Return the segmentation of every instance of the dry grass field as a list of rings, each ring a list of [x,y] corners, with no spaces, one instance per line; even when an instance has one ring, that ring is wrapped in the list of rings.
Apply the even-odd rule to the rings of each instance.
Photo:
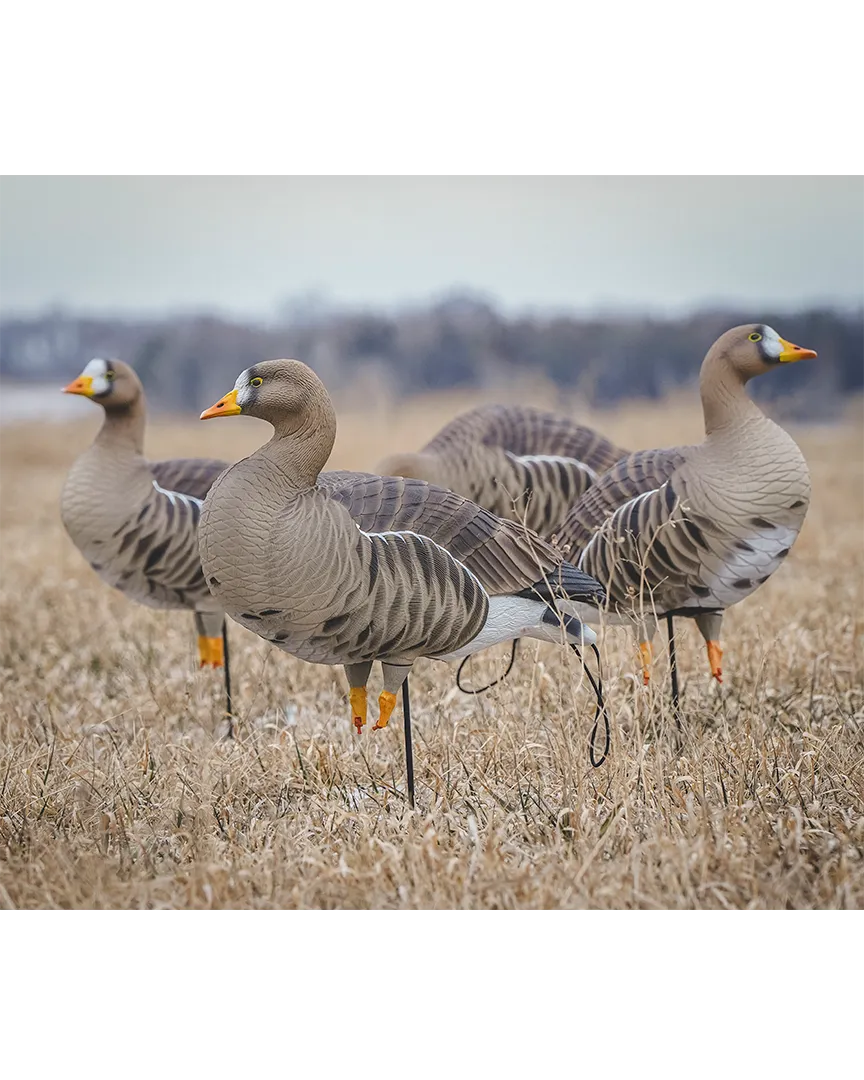
[[[231,635],[239,738],[225,741],[220,673],[198,671],[192,616],[146,610],[102,585],[66,537],[59,520],[58,497],[66,470],[98,426],[98,410],[82,401],[80,423],[13,425],[2,430],[2,614],[0,732],[0,905],[9,908],[707,908],[853,908],[864,903],[864,461],[860,407],[842,425],[793,428],[812,470],[814,497],[804,531],[787,563],[759,592],[727,614],[725,626],[725,685],[712,686],[695,626],[678,622],[685,720],[678,739],[668,706],[665,649],[659,648],[654,684],[643,689],[629,632],[606,630],[601,649],[613,727],[613,754],[600,770],[587,763],[592,701],[573,657],[553,646],[525,645],[509,680],[479,698],[459,694],[449,666],[420,661],[412,681],[418,809],[407,810],[400,712],[386,731],[353,736],[342,672],[295,661],[232,624]],[[369,468],[388,449],[416,447],[457,411],[479,400],[461,396],[417,398],[396,411],[380,403],[361,411],[343,403],[333,467]],[[609,413],[578,412],[625,446],[666,445],[700,438],[699,400],[689,394],[655,407],[637,403]],[[154,421],[148,436],[149,456],[242,456],[266,438],[266,426],[241,417],[226,424]],[[494,671],[493,659],[475,662],[478,679]],[[529,394],[540,405],[553,401],[541,386]]]

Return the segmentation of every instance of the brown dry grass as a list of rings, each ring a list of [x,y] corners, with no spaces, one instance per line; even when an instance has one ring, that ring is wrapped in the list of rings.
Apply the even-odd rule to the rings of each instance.
[[[508,682],[477,699],[460,695],[447,666],[419,663],[413,683],[419,812],[406,811],[400,725],[354,739],[341,672],[295,661],[233,625],[233,657],[241,723],[237,742],[222,741],[220,678],[193,669],[194,637],[190,616],[148,611],[100,584],[59,526],[58,496],[66,468],[95,431],[96,415],[78,425],[9,428],[2,433],[2,719],[0,723],[0,904],[10,907],[496,907],[858,907],[864,899],[864,689],[862,685],[862,433],[858,410],[845,424],[795,431],[812,468],[815,495],[803,534],[785,566],[753,597],[728,613],[725,629],[727,685],[711,686],[693,624],[679,631],[686,714],[684,741],[676,745],[665,694],[666,672],[661,660],[652,688],[638,686],[632,642],[624,630],[607,631],[602,648],[614,727],[613,757],[596,772],[586,762],[591,704],[571,660],[555,646],[526,647]],[[445,396],[406,403],[395,422],[382,405],[364,413],[343,407],[333,467],[370,468],[384,451],[418,444],[470,400]],[[625,446],[658,445],[699,438],[699,404],[685,396],[657,407],[635,405],[590,418]],[[156,423],[147,446],[153,457],[181,454],[240,456],[261,442],[264,426],[242,419],[228,424]],[[542,405],[550,398],[535,387],[531,398]]]

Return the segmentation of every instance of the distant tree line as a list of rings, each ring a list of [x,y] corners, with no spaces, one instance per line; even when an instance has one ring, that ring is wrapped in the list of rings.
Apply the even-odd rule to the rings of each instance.
[[[268,323],[245,322],[207,315],[143,319],[79,317],[62,311],[0,322],[0,376],[18,379],[70,379],[93,355],[126,359],[137,369],[154,404],[173,409],[199,409],[201,401],[221,395],[243,368],[267,357],[293,356],[309,363],[335,391],[372,372],[396,396],[419,391],[466,387],[496,388],[510,380],[542,376],[600,406],[631,397],[656,398],[697,378],[700,361],[713,340],[732,325],[753,321],[769,323],[786,338],[819,351],[819,361],[795,365],[780,379],[757,380],[752,387],[757,398],[785,396],[792,411],[801,416],[831,416],[850,394],[864,388],[864,310],[845,312],[824,308],[796,312],[704,310],[685,317],[536,315],[507,316],[487,302],[470,295],[454,295],[425,307],[391,313],[320,311],[287,306],[285,319]]]

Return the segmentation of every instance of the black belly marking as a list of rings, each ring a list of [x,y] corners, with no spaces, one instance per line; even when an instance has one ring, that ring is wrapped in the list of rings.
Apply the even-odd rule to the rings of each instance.
[[[153,532],[144,536],[139,540],[133,555],[134,560],[139,560],[150,547],[157,536],[157,532]],[[149,565],[149,558],[148,560],[148,567]]]
[[[699,526],[693,521],[684,517],[680,522],[681,527],[689,536],[694,545],[704,548],[706,546],[703,533]]]
[[[562,462],[557,462],[557,468],[559,479],[559,488],[564,499],[569,503],[572,491],[571,478],[570,471],[566,464]]]
[[[155,567],[157,563],[161,560],[169,546],[170,540],[165,540],[164,542],[153,549],[150,554],[145,564],[144,571],[146,574]]]
[[[398,634],[394,637],[381,644],[376,651],[380,657],[385,658],[397,651],[398,647],[402,645],[405,636],[404,631]]]
[[[369,588],[370,594],[374,587],[379,573],[378,556],[374,541],[373,541],[370,548],[369,577]]]
[[[751,518],[751,524],[757,528],[764,529],[770,529],[772,530],[776,528],[774,524],[762,517],[759,516]]]
[[[123,553],[138,537],[140,530],[140,526],[135,526],[131,531],[124,536],[118,549],[118,555]],[[123,526],[120,531],[127,526]]]
[[[749,589],[752,585],[751,579],[747,578],[742,578],[737,580],[733,583],[733,587],[739,589]]]
[[[663,543],[655,534],[650,546],[650,551],[656,555],[658,559],[663,565],[664,569],[675,571],[675,565],[673,561],[670,557],[667,549]]]
[[[282,611],[279,609],[275,609],[269,608],[267,609],[263,609],[260,613],[261,616],[269,616],[282,614]]]

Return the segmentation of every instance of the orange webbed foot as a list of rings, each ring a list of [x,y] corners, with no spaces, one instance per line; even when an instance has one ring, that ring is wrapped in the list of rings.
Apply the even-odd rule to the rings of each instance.
[[[358,735],[362,734],[362,730],[367,721],[367,691],[365,687],[350,687],[349,697],[352,713],[353,723],[356,729]]]
[[[650,681],[650,671],[653,660],[653,649],[650,641],[644,641],[639,643],[639,649],[642,665],[643,681],[643,685],[648,685]]]
[[[208,637],[199,635],[198,640],[200,667],[211,666],[215,668],[224,666],[224,654],[223,641],[221,637]]]
[[[722,684],[722,662],[723,652],[718,641],[708,641],[707,646],[708,660],[712,675],[718,682]]]
[[[383,691],[379,697],[379,717],[372,730],[377,730],[385,728],[388,724],[397,700],[396,695],[388,691]]]

